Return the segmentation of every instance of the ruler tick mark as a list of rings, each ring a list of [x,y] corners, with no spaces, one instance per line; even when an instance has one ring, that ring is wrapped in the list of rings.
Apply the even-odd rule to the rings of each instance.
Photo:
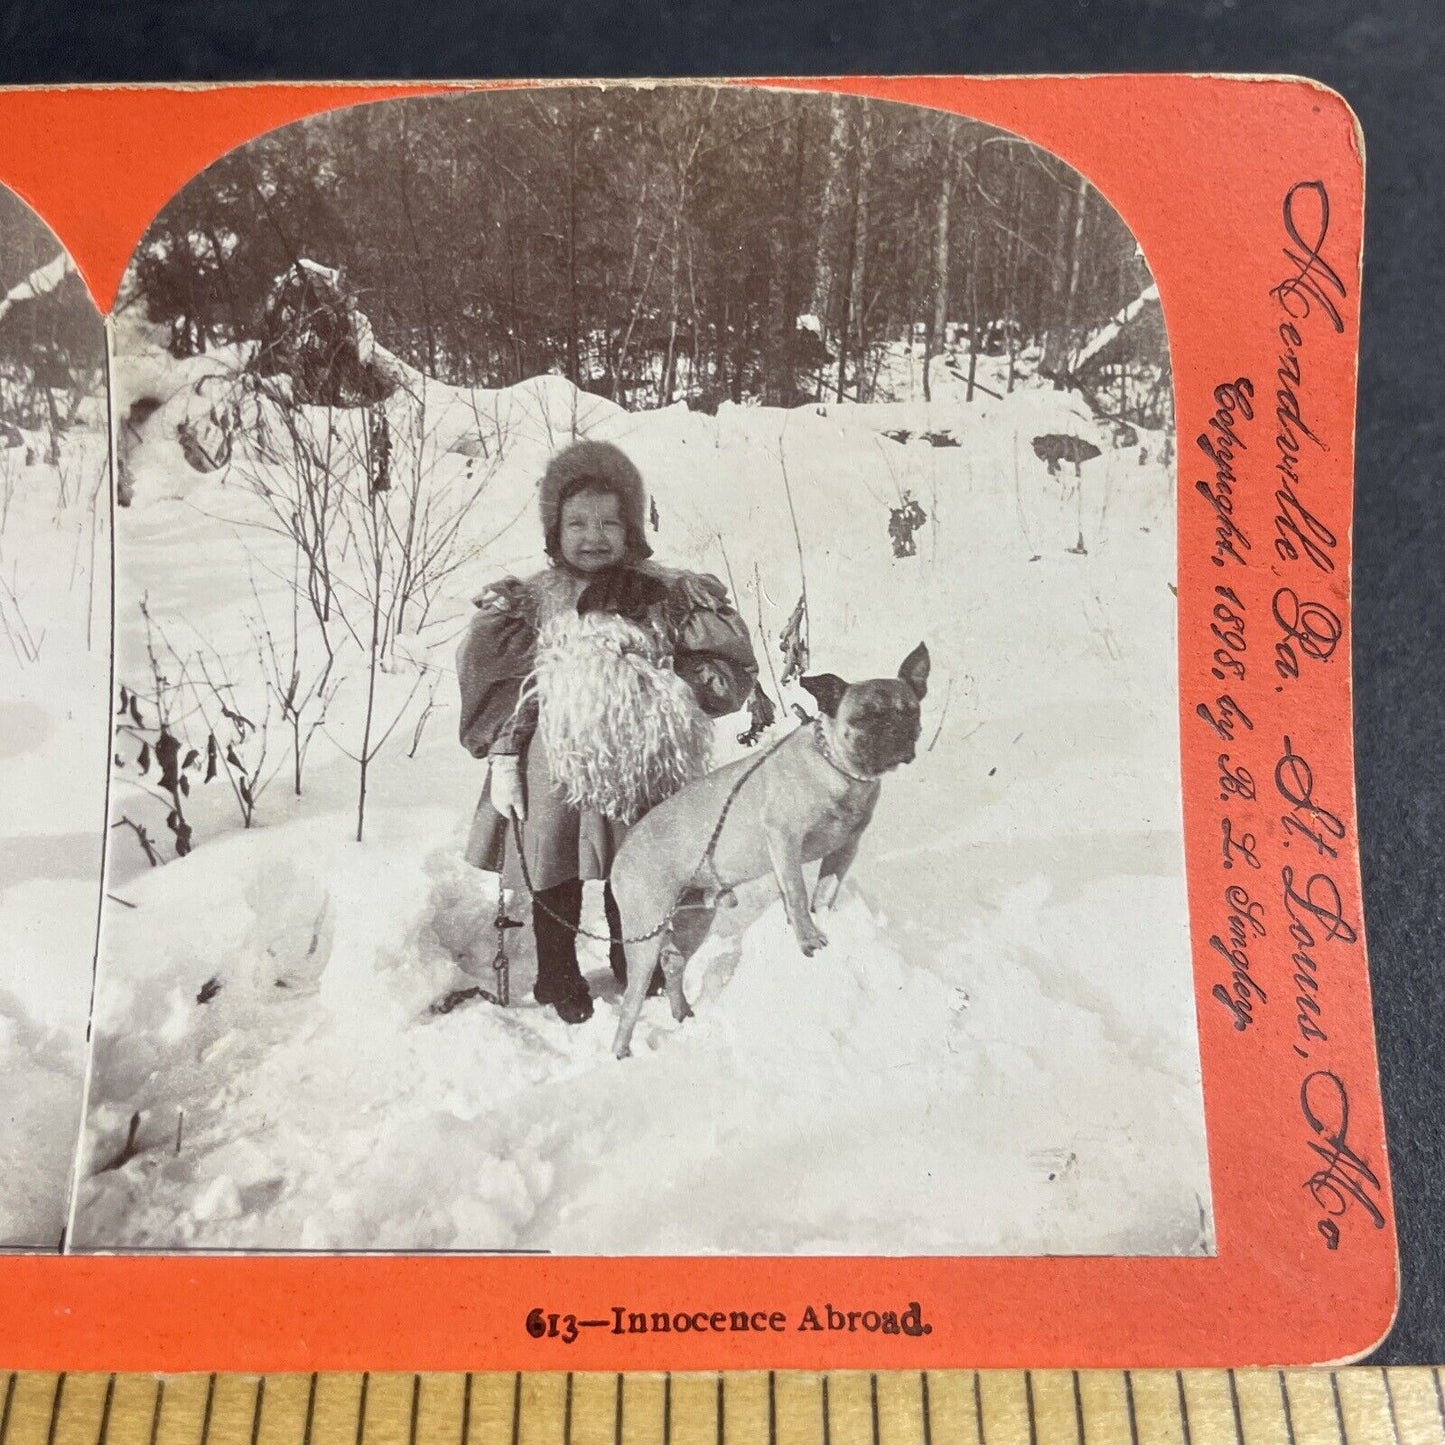
[[[511,1431],[511,1439],[512,1445],[518,1445],[520,1435],[522,1376],[519,1371],[514,1376],[513,1405]]]
[[[5,1445],[8,1436],[13,1398],[15,1393],[17,1376],[13,1371],[9,1376],[4,1398],[3,1407],[0,1407],[0,1445]]]
[[[928,1373],[923,1370],[920,1374],[921,1411],[923,1445],[932,1445],[929,1382]]]
[[[877,1373],[870,1373],[870,1400],[872,1439],[872,1445],[880,1445],[880,1428]]]
[[[362,1372],[361,1385],[356,1436],[356,1445],[363,1445],[366,1424],[369,1389],[369,1372]]]
[[[1124,1370],[1124,1381],[1127,1411],[1130,1433],[1131,1445],[1139,1445],[1139,1434],[1132,1376],[1131,1370]]]
[[[469,1440],[473,1377],[470,1371],[464,1375],[460,1445],[468,1445]]]
[[[409,1427],[409,1445],[416,1445],[418,1432],[421,1379],[420,1374],[414,1374],[413,1379]]]
[[[1237,1445],[1245,1445],[1242,1422],[1240,1403],[1235,1372],[1232,1368],[1226,1371],[1229,1388],[1233,1421]]]
[[[1442,1392],[1442,1385],[1439,1368],[1433,1366],[1431,1371],[1434,1387],[1438,1413],[1440,1417],[1442,1428],[1442,1433],[1445,1433],[1445,1392]]]
[[[1329,1375],[1333,1399],[1333,1403],[1341,1445],[1348,1445],[1348,1438],[1336,1371],[1330,1370]]]
[[[318,1380],[317,1373],[312,1373],[310,1379],[303,1437],[303,1445],[311,1445]]]
[[[574,1376],[570,1371],[566,1374],[564,1398],[563,1445],[571,1445],[573,1404]]]
[[[821,1380],[821,1400],[823,1445],[831,1445],[831,1427],[828,1377],[825,1373]],[[719,1436],[719,1445],[723,1445]]]
[[[209,1376],[204,1408],[200,1440],[202,1445],[208,1445],[214,1401],[216,1382],[216,1376],[213,1371]]]
[[[981,1397],[981,1385],[979,1372],[974,1371],[972,1377],[972,1387],[978,1445],[986,1445],[986,1438]]]
[[[47,1445],[54,1445],[67,1376],[65,1372],[60,1372],[57,1377],[56,1385],[52,1400],[50,1417],[47,1434]]]
[[[1178,1402],[1184,1445],[1192,1445],[1192,1437],[1184,1378],[1182,1371],[1175,1370],[1177,1388]]]
[[[768,1437],[769,1445],[777,1445],[776,1388],[776,1371],[768,1370]]]
[[[165,1378],[159,1378],[156,1383],[156,1390],[152,1414],[149,1438],[149,1445],[156,1445],[163,1406],[165,1391]]]
[[[264,1403],[266,1376],[260,1375],[257,1380],[250,1437],[250,1445],[257,1445],[260,1433]]]
[[[615,1410],[614,1425],[614,1439],[615,1445],[622,1445],[624,1420],[624,1375],[619,1372],[616,1376]]]
[[[106,1445],[107,1441],[116,1384],[116,1375],[112,1372],[108,1378],[103,1401],[101,1418],[97,1435],[97,1445]]]
[[[1281,1369],[1278,1373],[1279,1388],[1287,1437],[1288,1445],[1297,1445],[1291,1405],[1285,1372]]]
[[[1392,1437],[1396,1445],[1402,1445],[1393,1391],[1390,1380],[1388,1370],[1381,1366],[1380,1372],[1388,1408]]]
[[[1072,1387],[1075,1412],[1075,1418],[1076,1432],[1078,1445],[1085,1445],[1085,1428],[1079,1372],[1075,1369],[1072,1373]],[[1186,1445],[1190,1443],[1186,1439]]]

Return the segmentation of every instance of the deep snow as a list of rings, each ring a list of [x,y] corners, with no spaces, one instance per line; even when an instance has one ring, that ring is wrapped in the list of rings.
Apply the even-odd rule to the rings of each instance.
[[[25,445],[0,450],[0,860],[0,1247],[58,1248],[65,1222],[81,1107],[85,1039],[94,957],[104,818],[110,629],[108,481],[104,402],[89,400],[63,440],[58,466],[47,463],[49,436],[25,434]]]
[[[486,483],[462,530],[471,556],[440,588],[421,635],[403,635],[378,682],[382,719],[406,712],[373,768],[365,843],[352,841],[363,684],[354,647],[296,800],[273,714],[255,826],[245,831],[223,778],[192,790],[193,853],[151,869],[125,832],[114,833],[97,989],[93,1070],[73,1240],[76,1247],[545,1249],[564,1252],[1179,1253],[1213,1248],[1180,836],[1172,478],[1153,435],[1121,451],[1076,397],[1035,388],[970,404],[946,381],[932,402],[629,413],[549,377],[473,397],[428,383],[423,468],[443,497]],[[658,502],[658,559],[722,575],[771,661],[801,585],[784,465],[802,538],[814,668],[856,677],[890,674],[921,637],[935,661],[918,761],[890,778],[820,955],[799,956],[770,883],[752,884],[688,971],[696,1018],[676,1027],[661,1000],[649,1001],[628,1062],[610,1057],[617,1002],[601,952],[586,946],[598,1014],[579,1029],[530,1004],[525,939],[513,932],[515,1006],[471,1002],[439,1017],[429,1005],[489,972],[495,881],[463,865],[458,851],[485,770],[458,748],[451,654],[474,592],[490,576],[542,566],[533,488],[548,454],[575,433],[617,440],[638,463]],[[290,543],[261,529],[255,483],[283,484],[241,441],[228,469],[200,476],[174,442],[174,412],[196,405],[198,375],[231,359],[172,365],[137,330],[121,341],[120,391],[170,389],[133,458],[136,503],[118,514],[118,682],[139,686],[148,665],[139,600],[178,659],[201,651],[253,722],[265,712],[254,631],[289,627]],[[163,808],[139,786],[129,739],[112,806],[167,841]],[[1102,455],[1051,477],[1031,446],[1045,430],[1090,438]],[[893,557],[887,521],[906,489],[930,513],[913,558]],[[739,753],[742,716],[719,723],[719,762]],[[1000,365],[985,359],[981,380],[1001,391]]]

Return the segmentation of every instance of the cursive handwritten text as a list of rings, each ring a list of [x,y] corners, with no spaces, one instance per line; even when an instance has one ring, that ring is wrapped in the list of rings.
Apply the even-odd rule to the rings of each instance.
[[[1340,1240],[1339,1220],[1356,1204],[1364,1210],[1377,1230],[1384,1228],[1385,1218],[1375,1198],[1381,1190],[1381,1180],[1362,1156],[1347,1141],[1351,1109],[1345,1084],[1335,1073],[1319,1069],[1305,1077],[1300,1090],[1300,1108],[1312,1137],[1307,1147],[1324,1163],[1303,1184],[1322,1213],[1315,1226],[1330,1251],[1338,1248]]]

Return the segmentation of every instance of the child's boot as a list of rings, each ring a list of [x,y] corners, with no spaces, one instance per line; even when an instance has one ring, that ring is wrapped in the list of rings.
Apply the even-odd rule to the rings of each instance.
[[[537,949],[537,976],[533,991],[536,1002],[552,1006],[563,1021],[569,1024],[579,1024],[591,1018],[594,1006],[587,985],[581,974],[577,959],[575,927],[580,918],[582,891],[581,880],[573,880],[535,893],[533,900],[533,923]]]

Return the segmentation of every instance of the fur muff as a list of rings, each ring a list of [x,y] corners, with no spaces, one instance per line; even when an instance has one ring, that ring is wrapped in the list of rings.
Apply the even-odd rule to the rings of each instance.
[[[560,557],[560,511],[568,496],[595,486],[616,494],[627,532],[627,561],[643,561],[652,554],[646,539],[647,494],[640,472],[623,451],[611,443],[583,439],[556,453],[549,462],[539,487],[539,508],[546,550],[555,563]]]
[[[685,681],[677,675],[652,631],[613,613],[595,612],[581,616],[563,612],[544,625],[539,636],[532,684],[538,703],[538,723],[554,783],[570,805],[628,824],[709,768],[714,729]]]

